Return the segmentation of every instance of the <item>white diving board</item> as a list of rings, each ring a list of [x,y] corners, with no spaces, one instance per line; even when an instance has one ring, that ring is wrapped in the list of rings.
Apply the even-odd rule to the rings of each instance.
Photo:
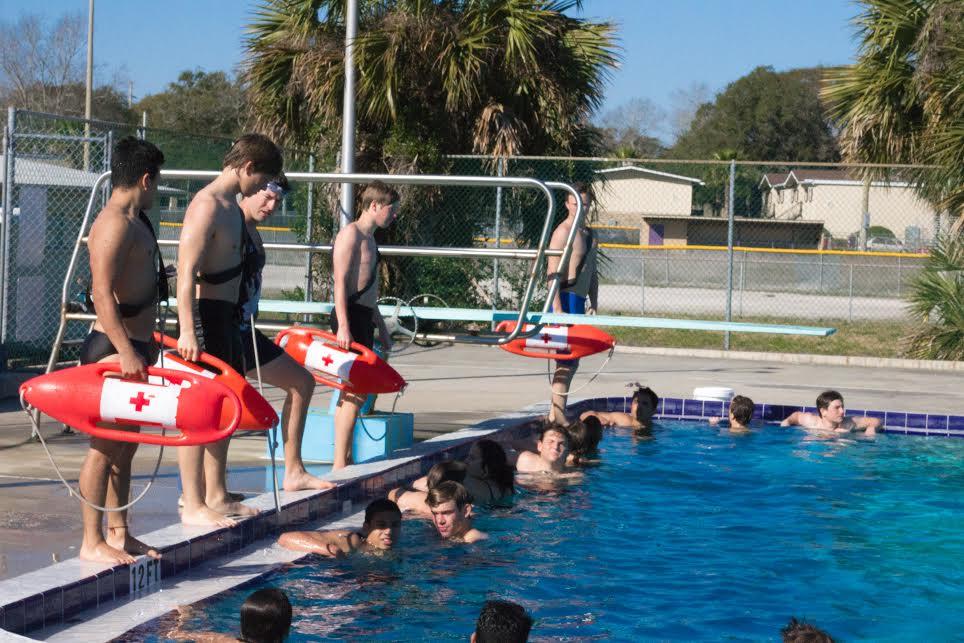
[[[836,328],[791,325],[648,317],[601,315],[592,316],[554,313],[528,312],[527,321],[537,323],[572,324],[587,324],[595,326],[689,330],[744,332],[826,337],[836,332]],[[515,321],[518,317],[518,311],[494,311],[482,309],[380,305],[380,311],[387,317],[398,315],[403,318],[414,316],[421,320],[432,321],[497,322],[506,320]],[[304,302],[284,300],[263,300],[259,304],[260,313],[303,314],[331,314],[335,304],[328,302]],[[168,302],[173,309],[177,304],[172,300]]]

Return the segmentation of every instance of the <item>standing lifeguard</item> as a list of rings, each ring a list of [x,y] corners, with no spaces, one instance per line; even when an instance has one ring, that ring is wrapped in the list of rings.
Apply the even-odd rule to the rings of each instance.
[[[379,255],[374,235],[374,230],[387,228],[396,218],[399,208],[399,196],[396,190],[379,181],[375,181],[366,187],[361,196],[361,213],[358,219],[344,227],[336,237],[333,250],[333,266],[335,311],[331,316],[331,326],[340,347],[347,349],[353,341],[373,349],[374,343],[374,326],[378,326],[382,347],[386,352],[391,346],[390,335],[377,306],[378,292],[378,270]],[[334,418],[335,437],[333,469],[344,468],[351,460],[351,448],[354,425],[365,398],[345,392],[340,397]]]
[[[275,211],[277,204],[283,200],[289,188],[287,179],[282,175],[267,184],[266,188],[252,196],[242,199],[240,206],[244,215],[246,227],[243,243],[244,253],[241,289],[239,304],[241,320],[241,339],[247,375],[253,377],[260,374],[263,381],[286,391],[286,397],[282,412],[281,427],[285,456],[284,491],[333,488],[336,484],[321,479],[308,473],[301,456],[302,443],[307,412],[315,384],[311,374],[257,329],[252,330],[251,325],[257,318],[266,256],[262,239],[257,227]]]
[[[178,352],[186,359],[197,360],[201,352],[206,352],[226,362],[239,373],[245,372],[238,305],[243,261],[244,216],[238,204],[238,195],[251,196],[264,189],[269,181],[281,173],[283,162],[281,150],[268,138],[259,134],[245,134],[236,141],[225,156],[221,174],[196,194],[186,211],[179,244],[177,297],[179,324]],[[207,445],[180,448],[179,457],[184,501],[182,520],[184,524],[230,526],[236,523],[228,516],[250,516],[258,512],[229,496],[226,486],[226,466],[229,439]]]
[[[547,257],[547,280],[560,279],[560,285],[553,302],[553,312],[595,315],[598,302],[597,241],[587,225],[588,216],[584,216],[574,239],[566,276],[559,275],[559,257]],[[567,424],[566,407],[569,388],[580,361],[576,360],[557,360],[552,383],[552,403],[548,418],[551,422]],[[574,197],[569,195],[566,201],[568,217],[555,228],[550,241],[550,249],[563,250],[573,227],[578,208]],[[581,182],[572,185],[580,195],[584,209],[587,213],[592,201],[592,195],[588,187]],[[589,306],[585,305],[588,296]]]
[[[88,241],[91,275],[91,298],[98,317],[81,350],[80,363],[119,362],[124,378],[146,379],[146,366],[154,363],[160,349],[152,342],[158,300],[167,298],[167,282],[154,230],[144,211],[151,208],[157,191],[157,178],[165,157],[154,144],[126,136],[116,145],[111,158],[112,193],[91,228]],[[80,470],[79,483],[81,493],[88,502],[96,506],[119,507],[127,504],[130,487],[131,461],[138,445],[91,436],[89,450]],[[143,554],[158,558],[157,552],[130,534],[126,511],[108,513],[106,540],[102,530],[102,512],[84,503],[82,507],[83,539],[79,555],[81,559],[118,564],[133,563],[134,555]],[[127,426],[110,426],[124,430],[137,430]]]

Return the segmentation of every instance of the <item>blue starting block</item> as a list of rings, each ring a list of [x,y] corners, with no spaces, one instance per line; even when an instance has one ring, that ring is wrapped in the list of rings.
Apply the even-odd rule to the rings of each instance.
[[[414,415],[410,413],[391,413],[371,412],[375,396],[369,396],[361,409],[353,430],[352,461],[358,463],[387,458],[396,450],[411,446],[414,440]],[[302,445],[302,458],[306,463],[311,462],[331,463],[334,457],[334,414],[340,395],[333,395],[331,403],[327,410],[322,410],[317,407],[310,407],[307,414]],[[283,446],[279,443],[276,457],[283,464]],[[270,444],[266,448],[265,457],[270,458]]]

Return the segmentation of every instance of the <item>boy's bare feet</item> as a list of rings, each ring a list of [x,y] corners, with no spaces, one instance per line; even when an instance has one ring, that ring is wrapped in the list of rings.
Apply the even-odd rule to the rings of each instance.
[[[186,525],[199,526],[208,526],[231,527],[235,526],[237,522],[205,505],[201,505],[199,508],[191,510],[184,509],[181,513],[182,523]]]
[[[115,564],[130,564],[135,561],[134,557],[124,551],[111,546],[105,541],[101,541],[91,546],[82,545],[79,554],[81,560],[96,562]]]
[[[291,471],[286,470],[282,487],[285,491],[314,490],[323,490],[335,488],[337,485],[332,482],[324,480],[310,474],[305,469],[299,472]]]
[[[252,507],[247,506],[240,502],[235,502],[228,500],[224,502],[207,502],[207,506],[213,510],[225,516],[240,517],[250,517],[258,515],[260,511]]]
[[[106,539],[107,544],[116,549],[121,550],[135,556],[140,555],[146,555],[151,558],[156,559],[160,559],[162,554],[142,541],[132,536],[126,526],[119,527],[108,527]]]

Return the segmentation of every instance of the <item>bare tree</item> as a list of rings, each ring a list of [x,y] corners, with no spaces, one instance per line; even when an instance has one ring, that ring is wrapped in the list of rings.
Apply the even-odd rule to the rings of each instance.
[[[69,112],[76,93],[70,87],[83,83],[83,54],[85,43],[85,20],[80,13],[62,15],[52,23],[35,14],[23,14],[16,22],[0,21],[0,96],[8,103],[21,108],[58,113]]]
[[[674,141],[689,129],[698,109],[703,104],[712,101],[712,93],[706,83],[695,82],[686,88],[674,90],[670,95],[671,107],[669,119],[672,137]]]

